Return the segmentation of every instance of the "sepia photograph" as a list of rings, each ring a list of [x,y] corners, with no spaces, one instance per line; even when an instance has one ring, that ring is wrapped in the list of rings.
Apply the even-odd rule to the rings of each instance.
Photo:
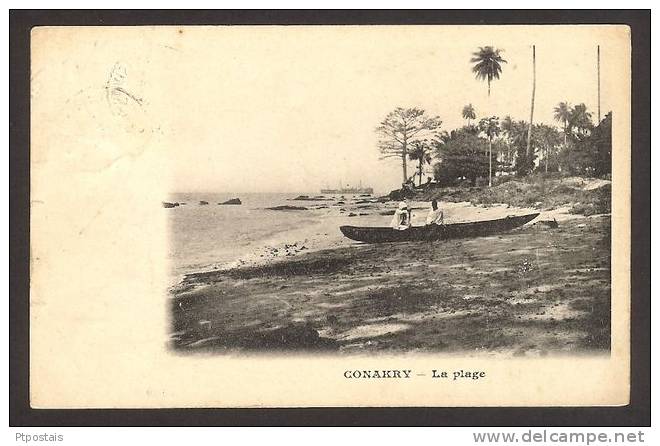
[[[37,26],[30,30],[30,405],[34,408],[154,408],[620,406],[630,403],[631,34],[628,25],[239,25]]]
[[[169,227],[171,346],[176,352],[288,352],[361,353],[440,352],[474,355],[532,356],[611,352],[611,280],[612,110],[619,40],[608,44],[610,34],[598,29],[561,31],[575,36],[556,44],[480,29],[480,38],[470,39],[476,28],[410,30],[386,27],[358,29],[255,30],[249,34],[218,29],[198,41],[221,61],[211,66],[186,50],[178,65],[198,69],[195,85],[173,94],[183,107],[199,107],[198,115],[187,117],[192,128],[185,128],[170,193],[162,203]],[[131,88],[130,67],[114,67],[107,94],[118,108],[142,108],[137,85]]]

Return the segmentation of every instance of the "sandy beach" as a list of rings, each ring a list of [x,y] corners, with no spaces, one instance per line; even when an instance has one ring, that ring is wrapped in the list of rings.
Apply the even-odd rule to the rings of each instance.
[[[610,350],[610,215],[579,216],[557,209],[543,213],[536,221],[555,218],[559,223],[558,229],[533,222],[521,228],[495,236],[428,243],[420,242],[364,245],[336,236],[338,220],[347,221],[346,215],[324,219],[321,225],[311,227],[325,242],[316,244],[308,237],[282,247],[270,246],[234,268],[189,274],[171,290],[172,323],[171,346],[181,352],[209,351],[220,352],[269,351],[278,350],[346,353],[391,352],[437,352],[470,354],[539,355]],[[479,220],[522,213],[505,205],[482,207],[452,202],[447,211],[453,221]],[[387,223],[388,218],[371,209],[371,215],[354,216],[355,224]],[[421,209],[413,221],[419,220],[427,211]]]
[[[261,244],[243,252],[233,261],[215,264],[204,270],[214,270],[261,265],[278,259],[295,257],[305,253],[350,246],[359,244],[343,236],[338,228],[342,225],[367,226],[389,226],[391,218],[390,214],[396,208],[397,202],[360,204],[361,199],[349,198],[334,201],[327,204],[313,204],[305,210],[283,210],[278,213],[297,214],[303,220],[313,219],[304,224],[273,235],[270,239],[263,240]],[[475,206],[468,202],[441,202],[446,224],[505,218],[503,217],[540,212],[538,219],[563,221],[581,217],[567,213],[567,209],[562,208],[543,211],[527,207],[515,207],[504,204]],[[429,208],[429,202],[408,200],[412,210],[412,225],[417,226],[424,225]]]

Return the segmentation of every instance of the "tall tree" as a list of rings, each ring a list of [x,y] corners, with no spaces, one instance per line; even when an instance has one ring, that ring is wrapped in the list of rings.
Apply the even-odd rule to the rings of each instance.
[[[581,140],[588,136],[593,128],[592,115],[588,110],[585,104],[581,103],[574,106],[570,114],[568,125],[568,132],[574,139]]]
[[[593,130],[590,137],[590,141],[593,147],[594,157],[594,168],[595,174],[599,176],[609,173],[611,174],[612,150],[612,137],[611,132],[612,116],[612,112],[608,112],[600,123]]]
[[[564,138],[564,147],[567,143],[567,129],[572,112],[572,108],[568,102],[560,102],[554,109],[554,119],[562,124],[563,128]]]
[[[502,121],[501,126],[502,134],[504,142],[504,146],[506,150],[504,157],[504,161],[501,165],[502,169],[502,173],[504,170],[505,165],[509,171],[512,168],[514,155],[513,146],[512,147],[514,136],[515,124],[511,116],[507,115]]]
[[[523,120],[516,121],[504,118],[503,126],[508,146],[513,153],[512,157],[515,161],[514,168],[517,176],[524,176],[533,171],[535,155],[533,149],[531,154],[528,153],[527,148],[528,123]],[[533,141],[537,139],[533,134]]]
[[[470,126],[470,120],[476,119],[476,113],[474,108],[472,104],[471,103],[469,104],[464,106],[462,112],[462,117],[467,120],[467,126]]]
[[[502,64],[507,63],[500,55],[500,50],[490,46],[486,46],[484,47],[480,47],[479,50],[473,53],[470,62],[474,64],[472,70],[478,80],[486,80],[488,85],[488,97],[490,97],[491,83],[494,80],[499,79],[502,71]],[[489,187],[492,186],[492,165],[489,171]],[[490,155],[492,151],[492,138],[489,138],[489,161],[491,157]]]
[[[530,121],[529,123],[527,141],[527,146],[528,158],[531,154],[531,143],[533,123],[534,107],[535,100],[536,80],[536,64],[535,49],[535,45],[532,45],[532,55],[533,77],[533,81],[531,101]]]
[[[554,154],[555,161],[552,167],[552,170],[557,170],[558,162],[556,154],[557,154],[557,150],[561,145],[561,140],[558,132],[556,128],[545,124],[535,124],[532,143],[533,149],[539,149],[543,155],[544,169],[546,173],[549,171],[551,154]]]
[[[610,111],[596,127],[588,119],[583,118],[581,123],[575,125],[572,129],[570,136],[572,142],[570,151],[566,151],[562,154],[563,162],[567,167],[568,171],[574,174],[585,175],[596,175],[598,176],[611,173],[611,151],[612,147],[611,136],[611,113]],[[576,107],[579,113],[583,107]],[[579,114],[584,117],[584,112]]]
[[[488,85],[488,95],[490,98],[491,84],[492,81],[500,78],[502,68],[501,64],[508,62],[500,56],[500,50],[490,46],[483,47],[480,47],[478,51],[474,52],[470,61],[472,63],[474,63],[472,70],[478,80],[486,80]]]
[[[440,160],[434,167],[435,178],[441,185],[453,185],[461,178],[469,179],[472,185],[476,185],[477,178],[485,175],[488,170],[488,162],[486,158],[486,143],[484,139],[477,136],[474,127],[464,127],[460,129],[453,130],[449,133],[443,132],[442,143],[436,143],[437,155]]]
[[[601,120],[601,96],[600,73],[600,45],[598,45],[597,48],[597,95],[598,103],[597,107],[598,117],[598,121],[600,124]]]
[[[419,180],[419,184],[421,187],[422,181],[423,164],[431,164],[431,146],[428,140],[418,140],[412,142],[408,154],[410,161],[418,161],[418,168],[417,166]]]
[[[592,158],[587,141],[592,133],[594,126],[592,122],[592,114],[588,110],[584,103],[576,105],[571,109],[566,130],[566,134],[568,138],[568,143],[560,155],[562,170],[565,168],[572,174],[586,174],[590,172],[592,167]]]
[[[495,116],[491,117],[480,119],[479,127],[481,131],[485,133],[488,139],[489,143],[488,149],[489,169],[489,187],[493,186],[492,185],[492,146],[493,138],[499,135],[500,129],[499,118]]]
[[[404,183],[408,181],[407,170],[407,162],[409,147],[415,141],[426,140],[432,140],[437,138],[442,121],[438,116],[428,116],[424,110],[420,108],[406,108],[398,107],[389,113],[376,129],[376,131],[379,136],[378,146],[383,158],[387,158],[396,157],[401,159],[402,163],[402,174]]]

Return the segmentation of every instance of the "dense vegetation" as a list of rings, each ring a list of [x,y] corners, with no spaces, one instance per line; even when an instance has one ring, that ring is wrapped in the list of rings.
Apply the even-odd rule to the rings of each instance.
[[[493,140],[492,165],[496,176],[514,175],[522,178],[534,172],[561,172],[566,175],[596,176],[600,177],[611,173],[611,124],[612,116],[609,112],[598,125],[594,126],[588,121],[572,121],[565,131],[543,124],[534,124],[531,135],[531,151],[527,153],[527,139],[529,124],[525,121],[514,121],[508,115],[496,131],[497,137]],[[478,178],[488,177],[488,139],[485,131],[473,126],[467,125],[459,129],[443,133],[435,143],[436,161],[433,174],[435,181],[442,186],[454,186],[469,180],[470,186],[476,186]]]
[[[531,56],[533,65],[532,78],[533,83],[529,121],[514,119],[510,116],[479,116],[472,103],[465,105],[460,113],[467,124],[452,130],[442,130],[440,117],[429,114],[423,109],[398,107],[385,118],[376,129],[379,136],[378,145],[383,158],[396,157],[402,161],[402,195],[414,193],[414,183],[421,190],[442,187],[496,185],[513,177],[522,179],[535,174],[590,177],[607,177],[611,172],[612,139],[611,135],[612,113],[608,113],[600,121],[600,90],[598,90],[598,122],[594,124],[592,114],[583,103],[572,106],[566,101],[559,102],[553,110],[555,125],[534,122],[536,47],[532,46]],[[502,49],[486,46],[473,53],[470,61],[475,78],[487,84],[489,98],[492,83],[500,78],[505,61],[501,56]],[[432,165],[432,175],[427,175],[426,185],[421,184],[425,165]],[[416,162],[415,174],[408,178],[407,161]]]

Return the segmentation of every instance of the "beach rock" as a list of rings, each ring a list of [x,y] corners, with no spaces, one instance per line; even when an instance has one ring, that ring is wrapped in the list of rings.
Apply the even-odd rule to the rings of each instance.
[[[201,206],[202,205],[207,205],[210,203],[206,201],[201,200],[203,201],[199,201],[199,205]]]
[[[308,208],[300,206],[282,205],[278,206],[270,207],[264,209],[271,210],[308,210]]]
[[[401,189],[399,190],[395,190],[391,191],[389,195],[389,199],[395,201],[400,201],[405,199],[414,197],[414,192],[407,189]]]
[[[357,214],[356,214],[352,212],[348,214],[348,217],[353,217],[359,215]]]
[[[238,198],[233,198],[231,199],[221,203],[218,203],[218,205],[241,205],[242,203],[240,199]]]
[[[322,195],[318,196],[311,197],[307,195],[300,195],[290,200],[295,201],[328,201],[332,200],[331,198],[327,198],[323,196]]]
[[[180,206],[178,202],[170,203],[172,202],[162,202],[162,206],[165,208],[172,208]]]

